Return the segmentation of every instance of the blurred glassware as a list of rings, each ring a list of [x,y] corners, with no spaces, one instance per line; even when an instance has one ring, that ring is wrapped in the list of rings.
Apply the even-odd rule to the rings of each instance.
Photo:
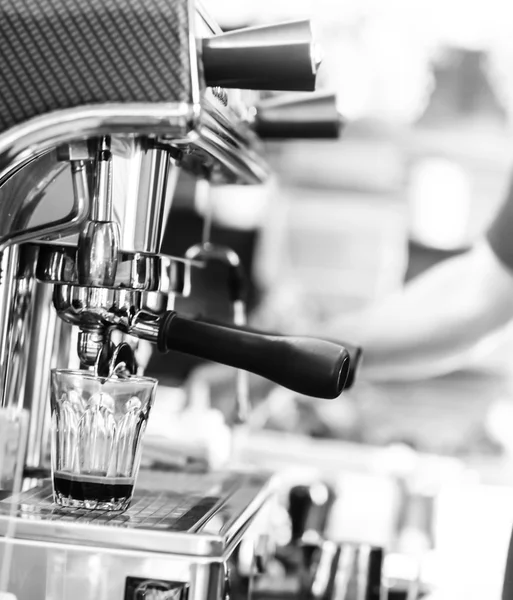
[[[28,411],[12,407],[0,408],[0,492],[7,492],[18,493],[21,487],[23,458],[26,447],[28,428]]]

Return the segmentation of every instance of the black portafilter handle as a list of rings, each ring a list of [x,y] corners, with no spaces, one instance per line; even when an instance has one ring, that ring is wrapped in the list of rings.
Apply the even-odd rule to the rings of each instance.
[[[206,86],[220,86],[226,88],[285,91],[313,91],[315,87],[317,71],[321,59],[316,54],[316,47],[313,41],[311,26],[309,21],[305,20],[253,27],[236,30],[202,39],[202,63]]]
[[[315,92],[306,94],[286,94],[261,101],[257,106],[252,126],[257,135],[263,139],[339,139],[344,124],[345,123],[337,108],[336,95],[332,93],[322,92]]]
[[[195,320],[182,317],[173,311],[168,311],[159,321],[158,347],[161,352],[173,350],[252,372],[298,393],[320,398],[331,399],[338,397],[344,388],[349,371],[350,360],[348,352],[343,346],[315,338],[278,336],[262,332],[248,331],[235,326],[221,325],[202,320]]]
[[[354,385],[363,356],[363,350],[361,347],[342,341],[331,339],[325,339],[325,341],[330,342],[336,345],[344,347],[349,357],[349,363],[347,373],[347,377],[342,390],[349,390]],[[256,330],[247,325],[243,326],[238,326],[237,329],[249,332],[260,333]],[[268,334],[277,337],[283,337],[282,334],[274,332],[268,332]],[[198,317],[198,320],[203,320],[202,317]]]
[[[362,348],[345,342],[336,342],[333,340],[328,340],[337,343],[341,343],[346,349],[349,355],[350,359],[350,364],[344,390],[348,390],[352,388],[356,380],[359,369],[362,362],[363,354],[364,353]]]

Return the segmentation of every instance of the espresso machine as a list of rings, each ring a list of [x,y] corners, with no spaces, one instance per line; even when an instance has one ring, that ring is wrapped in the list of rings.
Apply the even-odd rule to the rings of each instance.
[[[175,350],[250,371],[305,395],[335,399],[352,379],[356,357],[341,344],[308,338],[293,338],[253,331],[246,326],[239,290],[239,262],[231,251],[205,242],[183,257],[165,256],[159,251],[180,170],[212,185],[264,183],[270,174],[262,143],[264,138],[338,137],[341,121],[331,94],[313,94],[319,58],[308,21],[222,32],[200,4],[192,0],[28,1],[0,0],[0,458],[0,598],[35,599],[173,598],[210,599],[249,594],[254,574],[262,571],[273,550],[271,518],[275,504],[276,480],[274,474],[250,469],[200,473],[146,473],[139,483],[131,507],[124,513],[59,509],[53,504],[48,476],[49,407],[49,375],[52,368],[86,369],[104,377],[121,365],[129,374],[145,372],[138,351],[149,343],[161,352]],[[222,261],[233,269],[234,323],[215,323],[206,316],[186,317],[174,311],[175,299],[189,296],[193,272],[210,260]],[[59,182],[66,182],[55,206],[47,206],[48,191]],[[296,93],[261,96],[261,90]]]

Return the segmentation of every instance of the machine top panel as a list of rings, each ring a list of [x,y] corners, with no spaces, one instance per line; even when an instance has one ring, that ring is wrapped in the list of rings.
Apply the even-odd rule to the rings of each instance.
[[[58,507],[53,503],[51,483],[47,480],[20,495],[0,501],[0,536],[67,544],[100,545],[107,547],[170,553],[181,555],[221,558],[231,551],[250,522],[271,494],[273,486],[271,475],[259,472],[243,473],[227,472],[200,474],[172,473],[141,473],[139,484],[147,489],[136,489],[131,507],[126,512],[94,511]]]
[[[14,0],[0,0],[0,132],[31,118],[52,111],[99,103],[158,102],[191,102],[191,88],[189,5],[188,0],[155,0],[151,3],[140,0],[124,0],[117,2],[110,0],[79,2],[75,0],[31,0],[21,3]]]

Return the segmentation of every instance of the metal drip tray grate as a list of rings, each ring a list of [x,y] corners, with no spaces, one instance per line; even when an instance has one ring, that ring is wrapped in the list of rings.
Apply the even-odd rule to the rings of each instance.
[[[0,501],[0,535],[13,538],[93,545],[99,544],[116,548],[148,550],[205,556],[221,556],[227,545],[231,544],[244,528],[245,524],[258,510],[270,493],[270,478],[268,474],[258,473],[225,472],[204,474],[164,474],[142,482],[147,489],[136,489],[130,508],[123,512],[59,507],[53,501],[51,482],[47,480],[23,493]]]
[[[0,515],[7,514],[21,518],[38,519],[46,521],[59,521],[144,529],[191,532],[197,529],[209,514],[222,499],[218,496],[187,495],[165,491],[157,492],[142,490],[136,491],[130,508],[124,512],[63,508],[56,506],[53,502],[51,483],[46,483],[42,486],[34,488],[20,495],[17,499],[17,505],[14,512],[10,512],[9,504],[0,501]]]

